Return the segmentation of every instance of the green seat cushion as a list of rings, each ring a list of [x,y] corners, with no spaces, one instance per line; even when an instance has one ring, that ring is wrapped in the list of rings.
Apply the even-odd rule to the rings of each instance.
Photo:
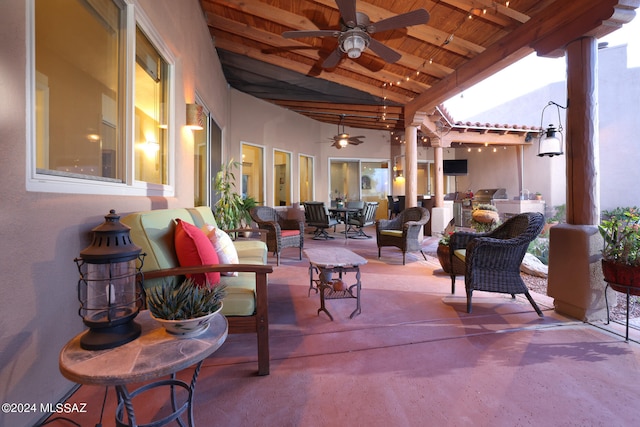
[[[454,255],[458,258],[463,262],[465,262],[466,258],[466,249],[459,249],[454,251]]]
[[[255,301],[255,273],[240,272],[237,277],[226,276],[222,276],[219,283],[226,285],[227,295],[224,299],[222,313],[227,316],[248,316],[254,314],[256,306]]]
[[[401,231],[403,230],[383,230],[379,232],[382,235],[398,237],[401,237],[403,232]]]

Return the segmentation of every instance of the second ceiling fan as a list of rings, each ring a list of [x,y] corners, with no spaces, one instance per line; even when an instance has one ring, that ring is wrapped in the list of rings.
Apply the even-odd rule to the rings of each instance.
[[[365,138],[365,136],[351,136],[345,132],[343,121],[345,116],[343,113],[340,117],[340,120],[338,124],[338,134],[331,139],[335,142],[331,145],[339,149],[346,147],[350,144],[353,145],[358,145],[364,142],[359,139],[361,138]],[[342,131],[339,129],[342,123]]]
[[[309,30],[287,31],[281,34],[284,38],[318,37],[332,36],[338,38],[338,45],[324,61],[322,65],[323,68],[334,68],[339,62],[345,53],[352,59],[358,58],[365,49],[369,48],[386,62],[393,63],[397,61],[402,57],[399,53],[371,37],[371,34],[427,23],[429,19],[429,13],[424,9],[419,9],[384,19],[376,23],[371,23],[369,18],[366,14],[356,11],[356,0],[335,0],[341,16],[341,30]]]

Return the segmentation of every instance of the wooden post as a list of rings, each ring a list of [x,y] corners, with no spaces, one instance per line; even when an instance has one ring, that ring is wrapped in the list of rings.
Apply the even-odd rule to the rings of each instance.
[[[405,155],[405,207],[413,207],[417,206],[417,127],[414,125],[410,125],[405,128]]]
[[[597,40],[592,37],[584,37],[570,43],[567,47],[567,90],[569,105],[567,111],[566,151],[567,173],[567,223],[577,225],[598,225],[600,218],[599,193],[599,160],[598,156],[599,146],[598,134],[599,122],[598,118],[597,93],[598,89],[597,78]]]

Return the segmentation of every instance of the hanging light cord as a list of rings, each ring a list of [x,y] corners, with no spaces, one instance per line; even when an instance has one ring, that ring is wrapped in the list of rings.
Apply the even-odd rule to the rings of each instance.
[[[541,122],[540,126],[541,130],[544,130],[543,123],[545,109],[552,105],[553,105],[557,107],[558,119],[558,131],[562,132],[563,130],[560,113],[560,108],[565,109],[565,111],[568,107],[568,101],[566,107],[559,104],[553,101],[549,101],[547,105],[543,108],[541,116]]]

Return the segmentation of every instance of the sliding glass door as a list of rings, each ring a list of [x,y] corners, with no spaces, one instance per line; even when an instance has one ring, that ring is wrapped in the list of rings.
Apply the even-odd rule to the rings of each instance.
[[[380,203],[377,214],[377,218],[384,218],[386,213],[386,197],[390,192],[390,182],[389,161],[366,160],[350,159],[330,159],[330,201],[333,206],[336,202],[336,199],[357,200]]]

